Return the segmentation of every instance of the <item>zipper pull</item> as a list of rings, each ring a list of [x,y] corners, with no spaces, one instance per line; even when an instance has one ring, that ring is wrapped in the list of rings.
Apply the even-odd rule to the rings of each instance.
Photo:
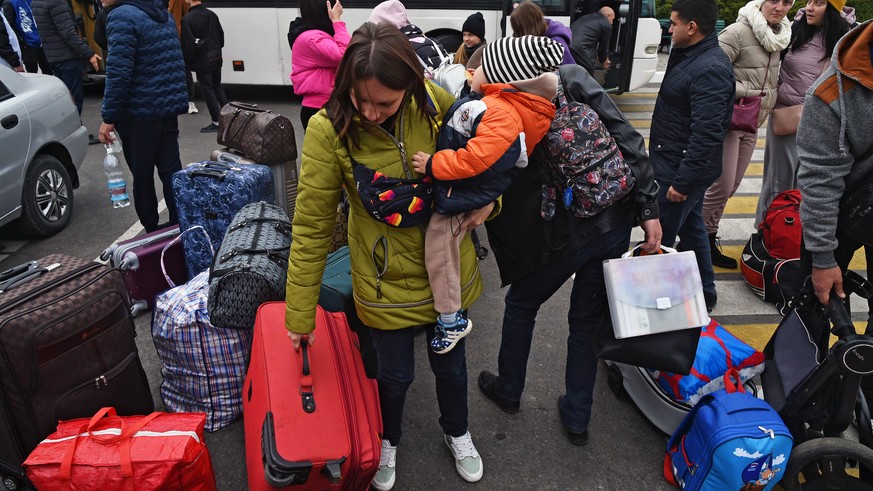
[[[775,439],[775,434],[773,430],[765,428],[762,426],[757,427],[764,433],[767,434],[769,434],[771,439]]]
[[[568,181],[568,182],[563,192],[563,202],[565,209],[569,208],[572,202],[573,193],[572,190],[572,181]]]
[[[376,283],[376,287],[377,299],[381,299],[382,298],[381,287],[381,280],[377,278]]]
[[[95,384],[97,389],[108,386],[108,383],[106,377],[102,375],[95,379]]]

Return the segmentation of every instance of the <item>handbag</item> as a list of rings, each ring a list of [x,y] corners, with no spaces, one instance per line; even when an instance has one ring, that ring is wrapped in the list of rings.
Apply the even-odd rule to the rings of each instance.
[[[219,248],[209,274],[208,310],[211,323],[218,327],[249,330],[253,329],[257,310],[261,303],[284,300],[289,251],[292,235],[292,227],[285,211],[275,205],[261,201],[244,206],[234,217]]]
[[[763,91],[761,95],[743,97],[735,101],[733,114],[731,120],[730,129],[736,131],[741,131],[749,133],[756,133],[758,128],[758,122],[763,95]]]
[[[219,130],[217,134],[217,142],[230,148],[241,152],[253,160],[266,165],[280,163],[295,160],[297,156],[296,142],[293,126],[288,118],[260,108],[255,104],[250,104],[239,102],[231,102],[221,108],[219,120]]]
[[[841,201],[838,225],[838,229],[841,233],[849,238],[867,246],[873,246],[873,171],[862,178],[860,182],[845,192]]]
[[[216,487],[210,455],[204,440],[204,427],[205,415],[201,413],[152,413],[146,416],[118,417],[113,407],[104,407],[92,417],[59,422],[56,431],[37,446],[24,463],[28,478],[37,489],[46,491],[76,489],[134,490],[138,491],[180,489],[195,491],[214,491]]]
[[[636,256],[640,251],[640,245],[618,258],[603,261],[603,271],[610,312],[616,338],[632,337],[703,326],[709,323],[699,271],[694,251],[677,252],[673,248],[662,247],[660,251],[670,253]]]
[[[736,100],[730,126],[730,130],[751,133],[757,133],[762,101],[769,73],[770,61],[772,54],[768,56],[768,61],[761,93],[759,95],[742,97]]]
[[[390,226],[401,228],[410,227],[426,223],[430,217],[433,206],[433,180],[428,176],[418,179],[395,178],[389,177],[366,166],[355,160],[349,151],[349,156],[353,169],[353,174],[360,199],[364,208],[371,217]],[[406,172],[406,162],[403,168]]]
[[[773,134],[777,136],[788,136],[796,133],[801,118],[803,107],[802,103],[795,105],[777,108],[773,109],[771,114]]]
[[[608,313],[602,316],[601,326],[594,343],[595,356],[602,359],[650,369],[672,372],[678,374],[686,375],[690,373],[696,354],[698,344],[700,339],[701,327],[672,331],[644,336],[619,339],[615,337],[611,319]]]
[[[603,315],[600,329],[594,343],[595,357],[654,370],[666,371],[684,375],[689,374],[696,356],[702,326],[709,323],[708,319],[695,327],[639,336],[617,338],[613,324],[612,301],[610,301],[610,311]],[[661,247],[662,249],[673,253],[665,256],[680,256],[674,249]],[[617,260],[606,260],[604,264],[604,275],[606,281],[608,262]],[[622,256],[632,255],[639,250],[638,246]],[[606,283],[608,293],[611,284]],[[618,261],[627,261],[626,257]],[[660,283],[667,283],[666,279]]]

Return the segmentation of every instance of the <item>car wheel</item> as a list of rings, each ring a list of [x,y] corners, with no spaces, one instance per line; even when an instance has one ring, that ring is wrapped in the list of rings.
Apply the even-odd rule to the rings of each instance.
[[[52,155],[38,155],[31,164],[25,177],[22,195],[22,215],[18,220],[18,227],[21,232],[29,236],[44,237],[54,235],[66,227],[71,218],[74,203],[72,182],[68,172],[61,162]]]

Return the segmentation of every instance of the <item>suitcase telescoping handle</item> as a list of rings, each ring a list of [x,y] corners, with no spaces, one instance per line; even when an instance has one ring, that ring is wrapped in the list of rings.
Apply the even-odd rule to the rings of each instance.
[[[299,392],[301,396],[303,409],[307,413],[313,413],[316,408],[313,390],[313,383],[309,359],[309,343],[308,339],[305,335],[300,345],[302,355],[301,358],[301,371]]]
[[[189,174],[189,178],[202,177],[215,178],[222,181],[230,170],[239,170],[239,168],[232,166],[225,162],[215,162],[211,161],[204,164],[203,163],[201,168],[196,169]]]

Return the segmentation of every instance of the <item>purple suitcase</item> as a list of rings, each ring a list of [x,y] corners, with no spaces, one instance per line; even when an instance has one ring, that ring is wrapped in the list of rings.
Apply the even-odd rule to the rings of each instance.
[[[180,240],[172,241],[180,235],[179,225],[175,225],[134,238],[116,243],[104,250],[100,257],[122,272],[131,303],[131,313],[135,316],[142,312],[153,308],[155,296],[176,285],[184,284],[188,279],[181,242]],[[164,257],[164,268],[172,283],[168,283],[161,265],[161,253],[168,244]]]

